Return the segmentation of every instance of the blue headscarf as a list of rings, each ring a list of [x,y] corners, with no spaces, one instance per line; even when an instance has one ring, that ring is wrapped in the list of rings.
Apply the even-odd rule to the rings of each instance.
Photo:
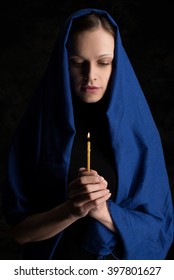
[[[121,256],[114,256],[124,259],[165,259],[173,239],[173,209],[170,189],[159,134],[136,76],[122,45],[117,24],[109,14],[105,11],[93,9],[85,9],[77,12],[69,17],[61,31],[42,79],[17,129],[10,147],[8,162],[8,175],[3,197],[3,207],[8,223],[15,224],[32,214],[46,211],[66,201],[67,197],[68,173],[73,142],[76,131],[75,127],[68,66],[68,58],[66,44],[71,26],[74,19],[92,12],[105,15],[114,27],[116,32],[114,65],[111,83],[111,91],[106,115],[108,120],[111,142],[118,179],[118,188],[115,200],[108,200],[108,208],[118,234],[113,233],[98,221],[92,219],[84,238],[83,247],[90,252],[97,254],[99,258],[111,253],[116,245],[121,247]],[[34,250],[33,259],[51,259],[62,234],[60,233],[50,239],[38,242],[30,243],[27,246],[30,251]]]

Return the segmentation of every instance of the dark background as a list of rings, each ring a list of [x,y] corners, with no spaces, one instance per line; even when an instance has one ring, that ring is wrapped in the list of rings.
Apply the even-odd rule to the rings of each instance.
[[[17,0],[11,1],[7,0],[1,5],[0,16],[1,20],[0,47],[0,63],[1,67],[0,82],[0,191],[2,188],[4,180],[6,156],[9,141],[18,122],[38,83],[45,68],[58,33],[60,24],[73,12],[77,9],[91,7],[107,10],[114,18],[118,23],[124,47],[129,57],[140,83],[150,107],[161,137],[171,189],[174,197],[174,104],[172,96],[174,85],[174,64],[173,27],[173,9],[172,1],[124,0],[79,1],[71,0],[67,1],[47,0]],[[0,259],[20,259],[20,248],[12,241],[8,237],[8,227],[5,222],[1,210],[0,213]],[[172,247],[166,259],[174,259],[174,250]]]

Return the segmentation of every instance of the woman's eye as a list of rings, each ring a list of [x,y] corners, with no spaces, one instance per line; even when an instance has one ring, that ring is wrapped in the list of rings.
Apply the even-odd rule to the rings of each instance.
[[[79,61],[70,60],[70,64],[77,67],[81,67],[83,64],[83,62]]]
[[[106,66],[111,65],[112,62],[108,61],[110,62],[106,61],[108,62],[98,62],[98,64],[102,66]]]

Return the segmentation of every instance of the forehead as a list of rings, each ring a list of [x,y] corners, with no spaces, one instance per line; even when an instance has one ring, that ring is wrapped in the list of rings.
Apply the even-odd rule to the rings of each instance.
[[[69,38],[68,46],[68,50],[70,55],[76,55],[85,53],[96,52],[110,52],[112,53],[114,49],[114,37],[108,32],[105,29],[101,28],[90,29],[92,30],[75,33]]]

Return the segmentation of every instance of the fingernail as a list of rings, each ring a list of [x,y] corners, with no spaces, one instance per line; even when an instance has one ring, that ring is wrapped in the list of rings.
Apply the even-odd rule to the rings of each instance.
[[[86,168],[82,167],[78,169],[80,170],[78,171],[81,171],[86,170],[84,169]]]

